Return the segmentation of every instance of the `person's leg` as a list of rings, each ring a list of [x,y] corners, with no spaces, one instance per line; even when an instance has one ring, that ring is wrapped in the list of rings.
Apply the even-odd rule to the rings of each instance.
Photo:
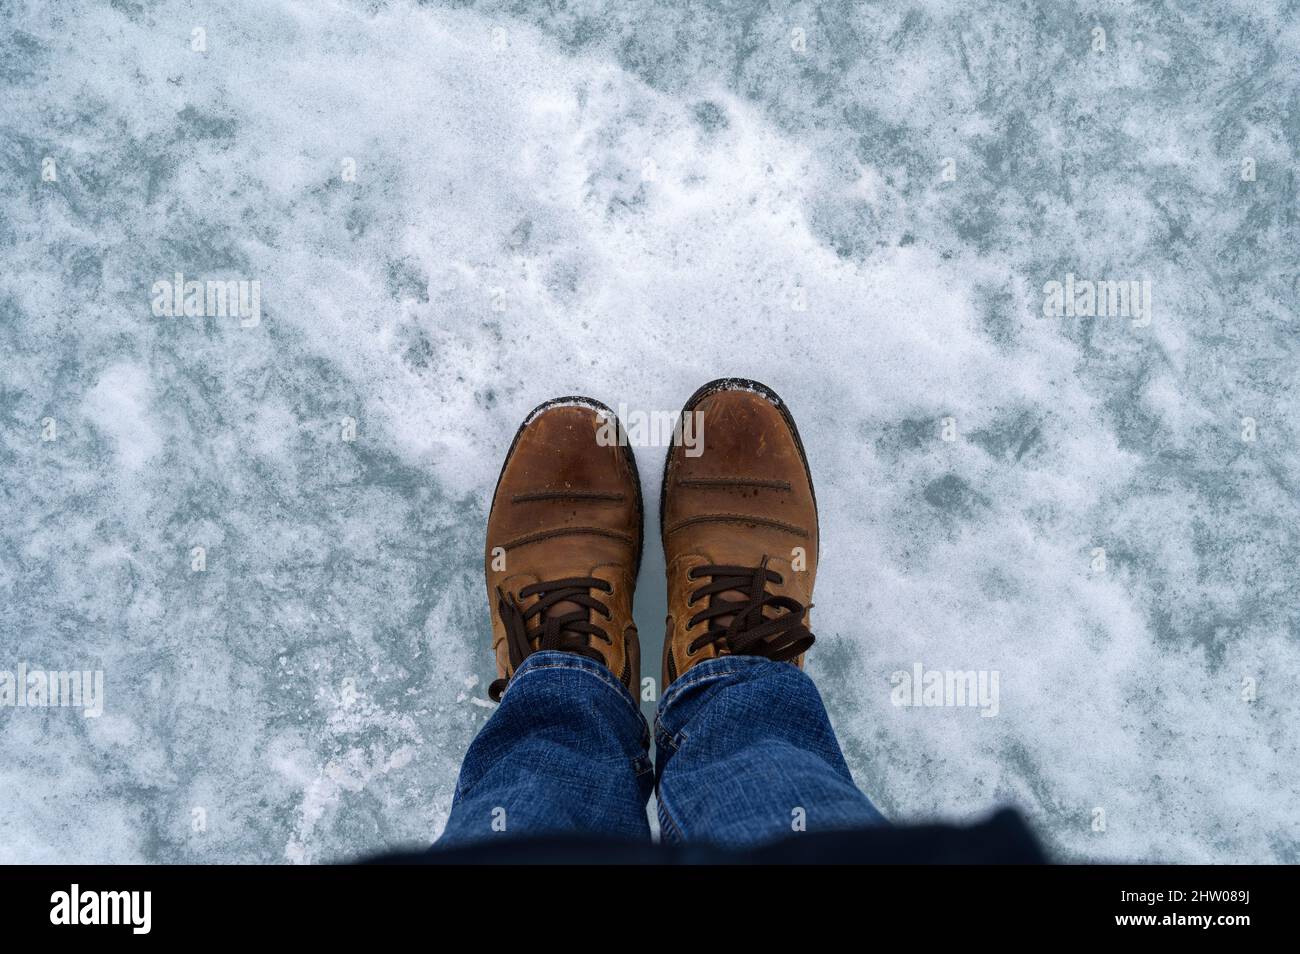
[[[658,772],[658,812],[663,839],[675,841],[698,840],[735,847],[753,845],[804,831],[812,832],[885,824],[885,819],[855,786],[813,681],[796,666],[755,656],[728,656],[702,661],[674,682],[660,702],[656,725]]]
[[[612,411],[588,398],[568,397],[547,402],[530,413],[516,433],[497,483],[488,519],[484,558],[497,674],[488,695],[501,704],[470,747],[463,764],[449,820],[439,846],[485,838],[572,832],[649,838],[645,807],[652,784],[648,730],[631,690],[640,684],[639,641],[633,619],[633,595],[641,553],[643,510],[635,458]]]
[[[702,442],[691,449],[676,437],[665,466],[660,524],[666,559],[669,614],[657,735],[661,830],[666,838],[704,840],[735,846],[750,845],[794,833],[883,823],[883,818],[854,786],[815,686],[801,670],[804,653],[815,643],[808,619],[818,562],[819,529],[810,469],[789,408],[768,387],[753,381],[722,378],[699,389],[683,410]]]
[[[462,764],[452,810],[438,847],[500,837],[577,832],[650,839],[646,810],[654,773],[648,756],[649,732],[636,700],[603,664],[567,652],[538,652],[529,656],[514,674],[498,708],[471,745]]]

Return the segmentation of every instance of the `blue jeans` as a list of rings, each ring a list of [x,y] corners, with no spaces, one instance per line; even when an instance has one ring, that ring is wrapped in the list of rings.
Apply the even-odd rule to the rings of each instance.
[[[650,732],[636,700],[604,665],[579,655],[546,651],[531,654],[518,669],[499,706],[470,747],[463,762],[448,823],[437,846],[457,845],[511,835],[597,834],[628,839],[650,839],[646,805],[651,791],[657,789],[661,837],[667,841],[700,841],[731,847],[752,846],[803,831],[824,831],[886,824],[882,816],[854,785],[817,690],[808,676],[792,665],[745,655],[702,661],[674,682],[661,699],[656,720],[657,766],[650,763]]]

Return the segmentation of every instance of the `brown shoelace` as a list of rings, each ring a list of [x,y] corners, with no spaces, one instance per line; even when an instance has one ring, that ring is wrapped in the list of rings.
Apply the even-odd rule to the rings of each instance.
[[[768,559],[765,555],[758,567],[703,565],[690,570],[689,578],[711,577],[713,581],[691,593],[688,605],[708,597],[708,606],[690,619],[688,626],[693,627],[705,621],[711,621],[706,632],[691,642],[687,650],[692,653],[707,645],[722,646],[734,655],[759,655],[775,661],[791,660],[807,650],[816,640],[803,621],[809,608],[791,597],[769,594],[767,588],[768,583],[782,584],[783,576],[767,568]],[[747,595],[743,600],[725,599],[719,594],[736,590]],[[763,612],[767,607],[782,612],[770,618]],[[725,625],[720,622],[720,617],[732,617]]]
[[[516,597],[497,588],[499,614],[506,631],[512,675],[534,651],[554,650],[572,652],[603,663],[605,658],[590,645],[591,638],[597,638],[613,643],[606,631],[591,621],[591,612],[601,613],[607,621],[611,616],[608,607],[590,594],[592,590],[612,593],[612,585],[598,578],[588,577],[533,583],[522,588]],[[498,703],[510,679],[499,678],[489,686],[489,697]],[[580,608],[567,613],[552,616],[548,611],[559,603],[576,603]],[[524,610],[517,601],[538,594],[541,598]],[[530,631],[528,622],[538,617],[539,625]],[[536,650],[532,648],[533,641],[540,641]]]

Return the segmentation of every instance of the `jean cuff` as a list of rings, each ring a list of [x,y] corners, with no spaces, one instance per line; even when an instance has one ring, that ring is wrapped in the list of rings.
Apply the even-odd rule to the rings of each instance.
[[[668,710],[676,698],[686,691],[702,683],[712,681],[732,675],[752,672],[754,669],[772,665],[772,661],[760,656],[727,655],[702,661],[693,665],[687,672],[674,681],[661,698],[658,709],[662,712]]]
[[[756,674],[758,670],[773,666],[790,666],[798,672],[798,668],[787,662],[777,663],[760,656],[745,656],[729,655],[701,661],[694,665],[684,674],[674,681],[660,699],[655,718],[655,736],[659,745],[676,748],[676,733],[669,729],[674,708],[684,696],[703,685],[737,677],[748,677]]]
[[[501,700],[502,706],[515,693],[522,682],[538,678],[538,674],[548,671],[559,670],[584,673],[591,677],[594,685],[601,687],[592,691],[614,696],[627,707],[639,722],[647,749],[649,745],[650,733],[649,727],[641,712],[639,703],[624,684],[602,663],[574,653],[550,650],[534,652],[523,661],[510,680]]]

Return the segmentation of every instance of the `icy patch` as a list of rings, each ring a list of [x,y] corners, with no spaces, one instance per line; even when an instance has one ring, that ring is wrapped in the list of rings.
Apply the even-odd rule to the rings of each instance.
[[[150,397],[147,377],[140,367],[122,364],[107,369],[87,394],[83,410],[89,420],[97,429],[111,438],[115,447],[117,465],[128,472],[139,470],[161,449],[162,441],[156,429],[149,405]]]
[[[26,725],[0,737],[0,784],[2,860],[320,860],[432,839],[447,816],[460,756],[490,710],[468,691],[492,678],[480,567],[483,518],[505,447],[529,409],[557,394],[674,413],[702,382],[730,374],[770,384],[798,419],[821,503],[822,551],[811,663],[860,783],[892,818],[979,814],[1002,800],[1020,805],[1057,849],[1076,857],[1293,860],[1300,776],[1296,723],[1297,391],[1266,354],[1294,355],[1282,282],[1294,261],[1216,276],[1215,222],[1250,223],[1209,160],[1215,133],[1196,120],[1217,94],[1168,79],[1162,59],[1137,57],[1112,75],[1068,59],[1077,22],[1028,27],[1001,10],[893,13],[833,6],[805,61],[793,61],[782,16],[760,16],[743,44],[726,28],[683,27],[717,12],[611,10],[603,38],[585,46],[566,18],[544,25],[560,39],[504,18],[389,4],[378,9],[239,2],[218,7],[71,5],[8,14],[1,103],[0,332],[6,356],[0,465],[13,505],[0,549],[3,625],[14,652],[57,669],[103,660],[109,697],[133,706],[128,730],[84,736]],[[1041,319],[1043,282],[1112,268],[1153,277],[1158,302],[1150,329]],[[1000,715],[891,706],[889,673],[917,664],[1001,672]],[[179,271],[198,280],[260,280],[262,320],[154,317],[149,287]],[[1122,116],[1083,149],[1066,135],[1094,98]],[[1028,79],[1042,51],[1063,106],[1044,108]],[[1171,49],[1204,51],[1206,36],[1161,23]],[[1246,137],[1276,164],[1295,150],[1261,129]],[[659,457],[640,455],[647,505],[658,499]],[[40,739],[64,747],[61,773],[30,754]],[[1242,416],[1264,422],[1254,445],[1239,438]],[[1238,66],[1211,64],[1238,98]],[[937,177],[949,151],[960,174],[949,186]],[[1235,348],[1259,363],[1215,369]],[[647,593],[641,631],[661,627]],[[1261,243],[1294,248],[1279,225]],[[59,421],[58,440],[41,440],[44,418]],[[1006,36],[1029,62],[1006,63]],[[1229,300],[1251,313],[1226,324]],[[1115,154],[1147,164],[1115,170]]]

